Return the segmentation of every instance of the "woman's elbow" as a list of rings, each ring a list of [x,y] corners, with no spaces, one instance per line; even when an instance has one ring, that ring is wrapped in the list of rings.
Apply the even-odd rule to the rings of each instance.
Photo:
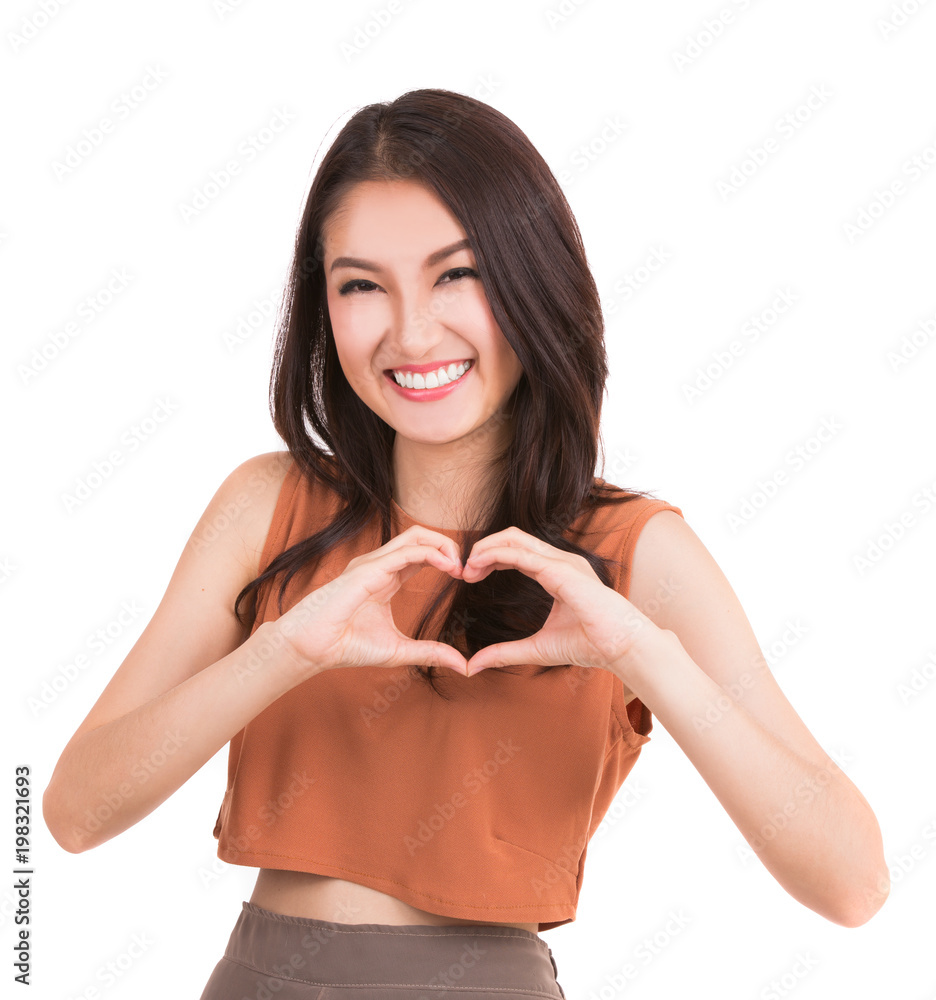
[[[891,883],[888,870],[885,868],[871,888],[867,888],[858,896],[852,899],[847,909],[842,912],[834,921],[844,927],[855,928],[864,925],[880,910],[889,896]]]
[[[81,838],[75,835],[74,824],[61,816],[57,810],[57,798],[51,783],[45,790],[42,799],[42,814],[46,826],[56,843],[66,851],[73,854],[78,854],[87,850],[93,845],[90,841],[90,837]]]

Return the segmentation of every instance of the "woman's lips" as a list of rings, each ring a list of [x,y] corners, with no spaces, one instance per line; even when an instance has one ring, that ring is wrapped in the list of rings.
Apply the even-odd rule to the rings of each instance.
[[[463,375],[454,381],[429,389],[411,389],[399,385],[393,376],[392,372],[385,372],[385,376],[396,391],[405,398],[411,400],[428,402],[436,400],[448,395],[455,390],[472,375],[476,366],[473,361]]]

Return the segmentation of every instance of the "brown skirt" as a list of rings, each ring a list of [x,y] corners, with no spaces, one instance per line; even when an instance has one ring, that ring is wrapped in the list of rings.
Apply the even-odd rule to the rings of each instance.
[[[412,925],[348,924],[279,914],[245,900],[226,949],[207,982],[199,1000],[441,1000],[445,993],[463,1000],[486,1000],[537,997],[543,1000],[564,1000],[565,995],[557,980],[557,967],[550,948],[537,934],[517,928],[482,925]]]

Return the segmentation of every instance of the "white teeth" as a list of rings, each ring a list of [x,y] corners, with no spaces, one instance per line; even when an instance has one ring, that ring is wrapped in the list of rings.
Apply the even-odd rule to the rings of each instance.
[[[436,371],[432,371],[425,373],[415,373],[409,372],[403,373],[393,370],[393,376],[396,382],[403,387],[421,389],[427,389],[445,385],[460,378],[471,366],[472,362],[456,364],[452,363],[447,368],[441,367]]]

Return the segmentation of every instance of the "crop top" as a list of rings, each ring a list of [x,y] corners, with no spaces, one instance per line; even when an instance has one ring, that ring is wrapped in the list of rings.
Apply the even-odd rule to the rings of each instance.
[[[219,858],[227,863],[321,874],[365,885],[435,914],[477,921],[538,923],[540,932],[575,920],[588,844],[650,736],[652,713],[635,697],[626,704],[623,682],[607,670],[566,665],[533,677],[538,665],[524,665],[513,674],[491,668],[469,679],[443,667],[433,673],[450,700],[443,699],[407,666],[346,668],[325,671],[301,682],[266,707],[229,741],[227,786],[213,832]],[[575,543],[616,562],[610,567],[616,591],[628,596],[631,558],[640,529],[655,512],[681,509],[663,501],[637,495],[623,503],[588,509],[573,524]],[[260,560],[261,572],[280,553],[324,527],[343,503],[324,483],[304,476],[294,458],[283,482]],[[361,534],[305,565],[291,580],[283,598],[283,612],[342,572],[351,559],[380,546],[379,518],[374,517]],[[398,629],[412,638],[426,603],[440,583],[442,571],[427,565],[403,583],[389,605]],[[276,601],[280,576],[259,589],[254,627],[279,617]],[[392,535],[417,522],[392,500]],[[460,542],[461,530],[432,528]]]

